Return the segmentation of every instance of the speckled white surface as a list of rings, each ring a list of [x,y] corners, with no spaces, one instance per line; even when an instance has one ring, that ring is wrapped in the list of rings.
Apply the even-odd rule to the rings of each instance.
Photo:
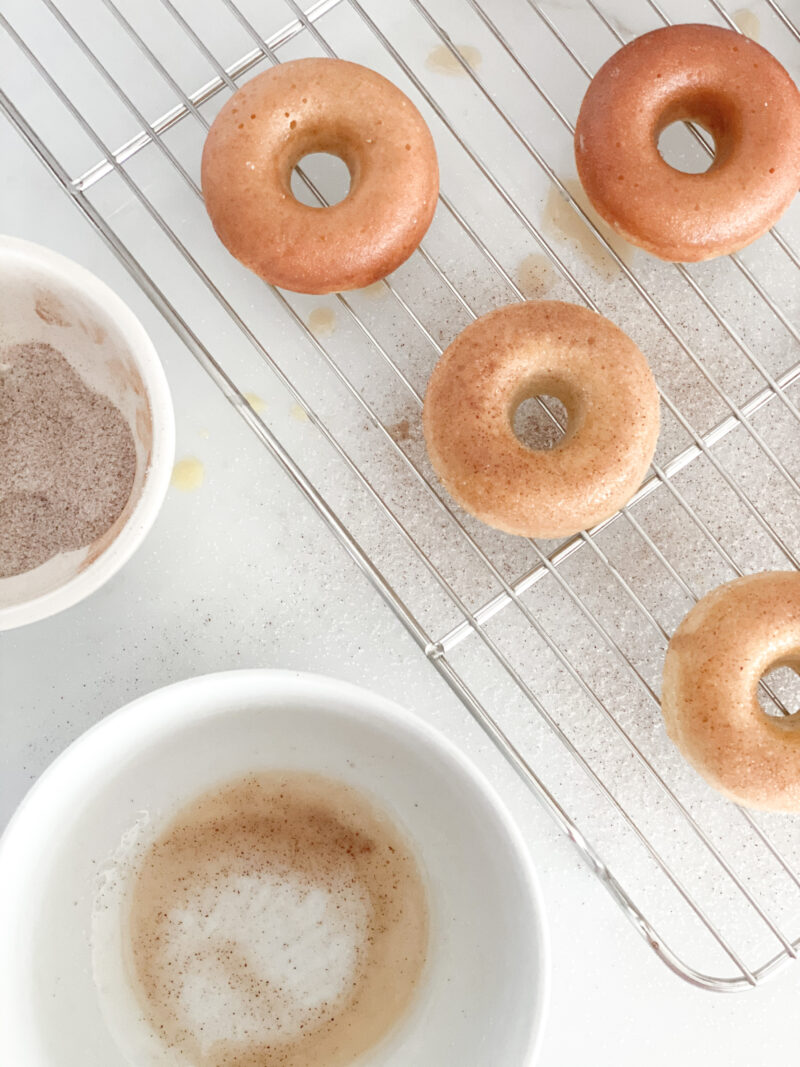
[[[542,1060],[545,1067],[577,1063],[790,1063],[796,1047],[792,1020],[800,976],[792,971],[742,999],[713,997],[681,984],[656,960],[484,739],[392,615],[231,409],[224,402],[99,239],[95,237],[14,133],[2,127],[0,230],[43,242],[77,259],[106,279],[140,314],[162,354],[175,397],[179,456],[196,456],[205,465],[204,485],[189,494],[173,488],[155,529],[133,561],[103,591],[63,616],[4,637],[0,643],[0,818],[6,818],[32,780],[69,741],[99,717],[142,692],[191,674],[238,665],[288,666],[331,673],[385,692],[441,726],[473,756],[502,790],[528,836],[542,875],[554,942],[554,997]],[[566,677],[519,613],[507,612],[488,629],[523,672],[535,673],[536,691],[588,754],[599,758],[667,855],[697,874],[694,889],[738,929],[752,918],[704,872],[702,857],[689,864],[690,838],[670,836],[670,827],[600,715]],[[697,806],[708,833],[732,844],[743,870],[758,853],[730,807],[707,797],[666,744],[652,703],[643,688],[621,678],[610,653],[600,654],[591,681],[682,798]],[[593,827],[593,837],[639,880],[644,876],[635,846],[622,843],[612,822],[599,817],[596,802],[492,666],[468,642],[455,652],[487,700],[503,714]],[[236,369],[239,385],[267,398],[267,413],[303,463],[321,475],[332,470],[315,433],[209,308],[203,320],[212,349]],[[744,568],[781,564],[775,549],[740,513],[706,460],[676,481]],[[567,572],[656,691],[663,641],[645,627],[582,550]],[[698,592],[732,574],[658,491],[636,515]],[[689,603],[620,522],[598,541],[632,578],[659,623],[670,632]],[[231,272],[209,243],[209,264],[230,272],[226,291],[265,333],[280,361],[297,373],[313,365],[313,353],[243,272]],[[750,395],[755,380],[741,357],[725,356],[710,327],[666,284],[663,265],[636,260],[644,282],[675,302],[687,328],[720,364],[738,400]],[[799,548],[791,498],[782,498],[776,477],[737,432],[718,452],[737,475],[745,472],[782,532]],[[359,309],[397,354],[416,389],[422,389],[435,352],[414,345],[402,318],[386,299],[359,294]],[[429,511],[418,514],[418,529],[474,608],[495,591],[451,540],[438,545],[438,525]],[[535,587],[526,600],[536,618],[558,635],[559,619],[568,618],[575,653],[591,655],[599,645],[549,578]],[[599,301],[648,348],[648,322],[616,278],[607,279],[575,252],[575,264]],[[437,219],[430,246],[479,309],[509,298],[509,290],[489,290],[466,256],[454,256],[447,221]],[[673,376],[696,425],[706,427],[724,413],[705,387],[697,387],[678,355],[667,347],[654,353],[662,381]],[[413,410],[374,361],[361,383],[387,421],[409,419],[408,453],[423,460]],[[424,276],[410,269],[397,275],[441,343],[463,323],[463,310],[444,311],[424,290]],[[537,559],[529,547],[470,526],[507,578],[524,573]],[[373,430],[353,421],[321,380],[317,391],[366,464],[379,455]],[[439,635],[457,618],[420,587],[421,577],[397,568],[398,581],[408,581],[421,617]],[[741,316],[774,371],[784,370],[797,357],[768,324]],[[755,422],[797,475],[790,425],[773,405]],[[389,461],[373,460],[398,507],[414,518],[414,485]],[[759,892],[772,891],[775,918],[796,918],[797,906],[778,872],[758,867]],[[132,165],[151,194],[170,195],[156,155],[147,151]],[[691,935],[655,876],[647,894],[677,937]],[[96,194],[122,204],[120,229],[148,249],[130,205],[105,181]],[[737,302],[726,267],[709,267],[703,279],[735,315]],[[758,245],[748,254],[790,305],[798,290],[783,291],[768,254]],[[342,360],[352,357],[355,336],[343,325],[325,341]],[[345,479],[331,479],[340,508],[356,512],[354,489]],[[687,437],[673,425],[662,443],[664,460],[684,446]],[[363,537],[391,563],[400,560],[364,522]],[[509,267],[531,249],[510,228]],[[550,5],[547,9],[567,26],[579,5]],[[769,827],[789,850],[797,838],[778,821]],[[95,158],[74,146],[77,170]],[[309,302],[296,303],[302,314],[331,299]],[[563,85],[564,101],[571,101],[578,82]],[[441,92],[464,93],[463,79]],[[761,932],[753,928],[746,941],[757,945]],[[186,200],[187,217],[203,220]],[[563,285],[547,295],[569,297]]]

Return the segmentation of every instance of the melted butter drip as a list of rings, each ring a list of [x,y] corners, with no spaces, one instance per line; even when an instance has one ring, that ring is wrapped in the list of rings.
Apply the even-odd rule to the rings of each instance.
[[[760,37],[760,21],[757,15],[748,9],[744,8],[736,11],[732,16],[734,22],[741,32],[746,36],[752,40],[758,42]]]
[[[378,300],[385,298],[389,291],[387,285],[382,281],[378,281],[361,289],[360,292],[371,299]]]
[[[396,442],[401,443],[407,441],[411,438],[412,434],[411,424],[408,418],[403,418],[388,427],[388,431],[390,435]]]
[[[252,392],[248,392],[243,395],[245,399],[254,412],[259,414],[266,410],[267,404],[263,398],[257,394]]]
[[[309,416],[305,409],[300,404],[293,404],[290,410],[290,416],[295,420],[301,422],[309,421]]]
[[[582,254],[595,270],[610,281],[620,273],[619,267],[583,219],[561,194],[558,188],[554,186],[550,190],[545,207],[544,230],[549,235],[566,238],[577,243]],[[635,249],[609,226],[595,211],[577,178],[562,179],[564,186],[589,217],[627,266],[631,265]]]
[[[314,308],[308,318],[308,326],[316,336],[329,335],[334,332],[336,325],[336,315],[332,308],[325,306]]]
[[[204,465],[200,460],[194,457],[187,457],[175,463],[171,478],[171,485],[182,491],[191,491],[197,489],[204,483]]]
[[[521,261],[517,270],[516,283],[526,299],[533,300],[542,298],[550,291],[556,280],[556,271],[547,257],[541,254],[530,254]]]
[[[426,59],[426,65],[429,69],[439,73],[458,76],[465,76],[466,72],[457,58],[444,43],[432,49]],[[457,50],[468,65],[474,70],[478,68],[482,60],[481,52],[475,47],[470,45],[458,45]]]

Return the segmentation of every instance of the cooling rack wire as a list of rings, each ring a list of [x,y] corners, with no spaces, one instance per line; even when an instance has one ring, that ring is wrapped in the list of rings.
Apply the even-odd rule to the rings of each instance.
[[[631,36],[673,21],[704,20],[756,35],[800,78],[800,20],[787,4],[761,0],[745,11],[729,11],[720,3],[535,0],[318,0],[305,10],[292,0],[263,3],[91,0],[11,0],[1,16],[4,78],[0,104],[9,120],[155,304],[183,342],[405,624],[440,674],[568,836],[632,922],[671,969],[699,987],[727,991],[754,986],[796,956],[800,942],[800,839],[796,819],[748,813],[710,794],[664,737],[659,710],[660,669],[669,635],[696,598],[720,582],[753,570],[797,567],[800,553],[800,297],[797,280],[800,215],[796,205],[755,247],[721,261],[693,266],[663,264],[626,246],[597,219],[575,180],[570,143],[582,92],[600,64]],[[654,368],[662,394],[663,433],[650,474],[625,510],[590,530],[557,543],[514,539],[481,527],[443,495],[429,466],[420,434],[421,401],[430,368],[456,332],[492,306],[536,296],[573,300],[609,316],[638,341]],[[270,65],[303,55],[345,56],[379,69],[411,95],[431,125],[441,155],[442,189],[435,225],[407,265],[369,290],[311,299],[263,287],[220,250],[203,211],[198,176],[201,144],[214,115],[240,83]],[[344,192],[329,162],[310,157],[297,176],[296,195],[315,205]],[[521,431],[544,444],[562,433],[563,408],[541,397],[527,406]],[[702,131],[689,126],[668,132],[681,165],[702,170],[714,149]],[[788,715],[798,693],[784,670],[761,683],[765,710]],[[266,411],[249,396],[255,382],[268,399]]]

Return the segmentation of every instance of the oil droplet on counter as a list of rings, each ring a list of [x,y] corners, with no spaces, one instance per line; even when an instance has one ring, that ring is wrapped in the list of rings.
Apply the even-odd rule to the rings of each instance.
[[[553,185],[548,196],[545,208],[544,229],[546,233],[567,238],[577,243],[584,256],[595,269],[609,280],[613,279],[621,270],[584,220],[563,196],[558,188]],[[584,210],[592,222],[604,236],[623,262],[629,267],[632,262],[635,249],[609,226],[595,211],[577,178],[562,179],[563,184],[574,199]]]
[[[426,59],[426,65],[429,69],[440,73],[459,76],[466,76],[466,71],[447,45],[441,44],[432,49]],[[457,50],[469,67],[475,70],[479,67],[482,59],[481,53],[476,47],[469,45],[457,45]]]
[[[743,34],[754,41],[758,42],[760,37],[760,21],[757,15],[748,9],[744,8],[736,11],[732,16],[733,21]]]
[[[388,294],[389,290],[385,282],[380,280],[372,284],[361,289],[360,292],[371,299],[383,299]]]
[[[191,491],[197,489],[204,483],[204,467],[202,462],[194,457],[187,457],[176,462],[173,468],[171,479],[171,486],[183,491]]]
[[[326,306],[322,306],[313,309],[308,318],[308,326],[315,335],[328,335],[334,332],[336,324],[336,318],[335,313],[332,308]]]
[[[548,258],[541,254],[531,254],[524,258],[519,264],[516,281],[525,298],[530,300],[541,299],[546,295],[555,283],[557,276],[556,271]]]
[[[307,411],[299,404],[293,404],[290,410],[290,416],[297,421],[302,422],[309,421],[309,417]]]
[[[254,392],[245,392],[244,398],[252,409],[258,414],[267,409],[267,403],[263,398]]]

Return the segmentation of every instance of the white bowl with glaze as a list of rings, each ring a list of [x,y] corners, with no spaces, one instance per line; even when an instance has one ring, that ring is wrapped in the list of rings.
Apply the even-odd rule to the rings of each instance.
[[[166,494],[174,457],[174,416],[166,376],[151,340],[131,310],[106,284],[80,265],[44,247],[15,238],[0,236],[0,347],[27,342],[47,342],[60,351],[87,384],[110,399],[119,408],[131,428],[136,448],[136,471],[132,491],[123,512],[107,532],[87,547],[59,554],[32,571],[0,580],[0,631],[46,618],[75,604],[97,590],[130,558],[152,525]]]
[[[288,671],[248,670],[199,677],[150,693],[106,718],[72,744],[41,777],[21,805],[0,842],[0,929],[4,930],[0,990],[0,1063],[35,1067],[146,1067],[163,1062],[149,1053],[153,1037],[141,1034],[141,1014],[124,976],[123,913],[102,916],[103,943],[92,946],[93,903],[111,858],[142,820],[154,836],[192,797],[245,774],[273,770],[305,771],[333,777],[367,794],[405,834],[420,864],[428,889],[431,931],[427,963],[412,1008],[382,1042],[357,1060],[359,1067],[529,1067],[535,1060],[545,1014],[549,981],[549,956],[541,899],[529,851],[513,819],[489,783],[448,739],[393,702],[341,681]],[[102,980],[94,978],[101,959]]]

